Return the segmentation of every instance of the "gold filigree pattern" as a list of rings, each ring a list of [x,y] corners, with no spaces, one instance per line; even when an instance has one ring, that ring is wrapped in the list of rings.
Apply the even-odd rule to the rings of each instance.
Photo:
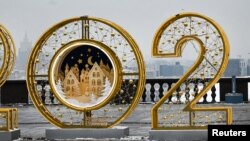
[[[113,126],[119,123],[127,117],[133,110],[138,103],[144,89],[145,77],[145,69],[142,56],[137,45],[131,36],[123,29],[117,25],[107,20],[97,18],[84,16],[70,19],[61,22],[52,27],[42,35],[36,44],[30,56],[27,68],[27,84],[29,92],[34,104],[44,117],[53,124],[62,128],[74,128],[97,127],[104,128]],[[77,110],[62,106],[60,102],[55,106],[45,105],[41,98],[40,83],[45,82],[53,95],[56,94],[54,90],[49,88],[48,82],[50,78],[49,70],[50,63],[54,56],[55,56],[59,49],[70,43],[75,42],[73,41],[92,42],[104,45],[113,52],[116,54],[111,56],[120,62],[120,67],[118,67],[118,73],[115,77],[118,75],[122,78],[120,86],[116,88],[114,92],[116,94],[104,105],[90,110]],[[127,89],[131,87],[133,88],[131,93]],[[131,103],[128,103],[127,98],[131,98]],[[55,101],[60,101],[56,96]]]
[[[14,42],[9,32],[4,26],[0,25],[0,77],[0,88],[8,78],[10,76],[11,72],[13,69],[15,62],[16,52]]]
[[[232,124],[232,111],[231,107],[200,107],[195,104],[205,95],[207,91],[211,89],[221,77],[225,70],[228,62],[229,50],[229,44],[226,35],[220,26],[210,18],[196,13],[183,13],[172,17],[165,22],[158,30],[154,37],[152,52],[153,57],[167,58],[174,57],[181,57],[183,49],[186,47],[194,47],[195,51],[198,56],[195,62],[186,73],[182,76],[178,82],[174,84],[171,88],[152,109],[152,129],[199,129],[206,128],[206,125],[213,122],[217,122],[217,118],[213,118],[215,114],[225,119],[219,120],[227,124]],[[176,100],[173,103],[185,103],[185,105],[179,107],[179,110],[173,109],[169,106],[164,104],[169,98],[173,99],[179,99],[175,97],[181,97],[189,92],[189,86],[192,82],[198,84],[203,82],[204,85],[201,90],[194,90],[198,93],[192,95],[192,99],[188,99],[183,102]]]

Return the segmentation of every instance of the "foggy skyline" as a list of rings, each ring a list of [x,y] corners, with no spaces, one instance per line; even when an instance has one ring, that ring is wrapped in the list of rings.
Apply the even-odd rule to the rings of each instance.
[[[134,1],[130,0],[105,0],[101,1],[95,0],[88,1],[84,0],[45,0],[41,1],[27,0],[0,0],[1,9],[0,10],[0,24],[4,25],[11,33],[14,39],[17,48],[20,48],[20,43],[23,39],[26,32],[31,43],[34,45],[41,35],[49,28],[55,24],[65,19],[80,16],[87,15],[107,19],[121,26],[134,38],[142,52],[143,56],[146,61],[152,60],[151,53],[151,46],[154,35],[159,26],[170,17],[182,12],[195,12],[203,14],[213,19],[223,28],[226,33],[230,43],[230,58],[238,58],[240,54],[242,58],[249,58],[250,48],[250,44],[248,40],[250,29],[248,25],[250,25],[250,15],[248,17],[250,1],[244,0],[235,1],[231,0],[202,0],[204,1],[196,0],[183,1],[173,0],[138,0]],[[185,51],[185,56],[191,56],[192,51]]]

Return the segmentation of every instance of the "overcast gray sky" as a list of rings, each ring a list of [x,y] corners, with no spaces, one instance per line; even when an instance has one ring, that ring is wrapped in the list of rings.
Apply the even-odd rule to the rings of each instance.
[[[41,34],[50,27],[55,24],[66,18],[87,15],[103,18],[107,19],[116,23],[127,30],[135,39],[139,46],[144,56],[145,60],[150,60],[151,52],[151,45],[154,33],[159,26],[169,17],[181,12],[199,12],[213,19],[223,27],[229,39],[231,47],[230,54],[233,59],[240,55],[244,58],[249,58],[250,48],[250,1],[248,0],[0,0],[0,23],[7,27],[12,34],[16,43],[16,47],[20,47],[20,43],[23,39],[26,32],[33,44],[37,41]]]

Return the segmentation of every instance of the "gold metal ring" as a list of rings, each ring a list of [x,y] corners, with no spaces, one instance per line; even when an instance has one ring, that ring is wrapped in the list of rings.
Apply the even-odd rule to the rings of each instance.
[[[145,81],[145,68],[142,55],[134,39],[122,28],[116,24],[107,20],[93,17],[84,16],[82,17],[78,17],[65,20],[55,25],[46,31],[40,38],[35,45],[29,58],[27,69],[27,85],[32,101],[41,114],[51,123],[62,128],[104,128],[111,127],[118,124],[129,116],[135,108],[139,101],[144,89]],[[110,57],[116,69],[115,75],[117,84],[115,84],[109,97],[96,106],[85,108],[74,107],[61,102],[60,98],[56,93],[56,89],[53,90],[53,80],[52,71],[56,69],[56,54],[65,47],[67,54],[70,49],[66,49],[68,45],[73,47],[77,44],[88,44],[101,49]],[[64,104],[67,108],[63,106],[51,106],[44,104],[41,98],[41,93],[39,89],[39,81],[50,81],[51,88],[51,92],[60,103]],[[130,99],[131,103],[127,104],[126,103],[119,105],[114,104],[116,97],[121,98],[121,101],[126,98]],[[132,96],[129,95],[125,89],[132,86],[134,92]],[[114,113],[108,108],[116,107],[112,109],[119,111]],[[88,117],[90,113],[91,110],[91,118],[89,121]],[[50,64],[54,57],[54,65]],[[63,108],[65,112],[60,112]],[[106,117],[106,121],[102,119]],[[99,124],[100,121],[104,123]]]
[[[106,45],[96,41],[92,40],[76,40],[65,45],[57,51],[52,60],[50,64],[49,71],[49,83],[52,89],[53,93],[58,99],[62,103],[68,107],[79,111],[88,111],[98,109],[102,107],[110,101],[110,100],[119,90],[121,86],[122,78],[121,64],[114,52],[108,47]],[[112,88],[109,93],[110,93],[105,99],[100,102],[95,104],[96,105],[85,106],[83,107],[78,105],[76,106],[69,102],[64,98],[61,97],[56,87],[56,79],[58,74],[58,70],[61,66],[63,60],[64,61],[66,55],[73,50],[84,45],[88,45],[99,49],[105,53],[109,58],[111,60],[114,72],[114,78]]]

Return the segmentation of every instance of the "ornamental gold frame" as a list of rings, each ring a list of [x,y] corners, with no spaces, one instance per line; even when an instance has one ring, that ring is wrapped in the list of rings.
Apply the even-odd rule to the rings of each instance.
[[[207,129],[207,126],[194,126],[193,123],[192,112],[197,111],[226,111],[226,123],[231,125],[233,120],[232,117],[232,107],[194,107],[199,100],[199,99],[205,95],[207,91],[213,87],[223,74],[226,69],[228,63],[230,46],[229,47],[229,42],[225,33],[223,29],[214,21],[208,17],[197,13],[185,12],[187,13],[182,13],[171,17],[162,24],[157,31],[153,39],[152,50],[152,57],[164,58],[175,57],[180,57],[182,52],[182,46],[185,41],[192,40],[196,41],[199,45],[200,49],[200,53],[195,62],[185,74],[185,75],[181,77],[177,83],[155,104],[151,110],[152,129],[157,130],[181,130],[186,129],[190,130],[197,129]],[[159,53],[158,47],[162,34],[167,27],[175,21],[179,19],[186,17],[196,17],[204,19],[214,26],[221,36],[223,44],[224,51],[221,65],[217,73],[207,86],[190,102],[186,105],[183,111],[189,111],[190,119],[190,125],[182,127],[158,127],[158,109],[169,97],[174,91],[177,88],[186,80],[191,73],[195,71],[196,68],[203,59],[205,52],[202,41],[198,38],[194,36],[185,36],[180,39],[175,46],[174,53]]]
[[[16,58],[16,50],[13,38],[12,37],[10,34],[10,33],[4,26],[0,24],[0,38],[2,41],[3,46],[4,50],[4,54],[2,66],[1,64],[0,69],[0,87],[2,86],[9,77],[14,67],[15,62]]]
[[[0,67],[0,88],[6,81],[9,77],[13,69],[15,63],[16,55],[16,50],[15,46],[14,41],[10,33],[4,26],[0,24],[0,39],[1,39],[4,51],[3,63],[2,64]],[[0,128],[0,131],[9,131],[15,129],[13,128],[18,128],[18,109],[16,108],[0,108],[0,114],[5,114],[6,116],[4,117],[6,121],[6,126]]]
[[[94,40],[88,40],[84,39],[86,40],[77,40],[70,42],[59,49],[57,51],[53,57],[51,62],[49,66],[49,83],[51,87],[53,93],[60,102],[64,105],[72,109],[85,112],[86,111],[96,110],[99,109],[108,103],[117,93],[121,87],[122,81],[122,72],[121,68],[122,68],[121,64],[117,56],[116,55],[109,47],[102,43]],[[68,53],[69,52],[78,47],[83,45],[87,45],[92,46],[99,49],[103,51],[103,53],[107,55],[110,60],[111,60],[114,72],[114,79],[113,83],[112,88],[108,97],[101,102],[91,107],[81,108],[75,106],[64,101],[58,94],[55,87],[55,81],[54,77],[57,77],[53,74],[55,74],[54,70],[58,70],[58,68],[61,64],[63,60]],[[57,61],[61,59],[61,61],[57,62]],[[59,56],[62,55],[64,56]]]
[[[114,126],[118,124],[129,116],[138,104],[144,90],[145,80],[145,68],[142,54],[141,53],[138,46],[132,37],[121,27],[114,23],[104,19],[84,16],[85,17],[78,17],[65,20],[53,26],[46,31],[39,39],[36,43],[30,55],[27,67],[26,74],[27,85],[29,93],[34,104],[37,109],[39,110],[40,114],[52,124],[58,127],[63,128],[84,128],[88,127],[90,128],[93,126],[75,125],[67,125],[61,122],[57,118],[52,116],[44,105],[40,99],[37,94],[38,92],[35,85],[33,85],[37,83],[35,79],[34,78],[35,74],[36,60],[40,50],[41,49],[43,44],[50,36],[53,32],[54,31],[62,26],[75,21],[82,20],[93,20],[106,24],[111,27],[113,28],[125,38],[126,39],[133,50],[135,54],[136,60],[138,64],[138,78],[139,76],[136,93],[134,98],[126,112],[118,118],[111,124],[107,126],[103,126],[99,128],[109,128]],[[86,35],[84,35],[82,39],[86,39]],[[123,72],[122,74],[127,74]],[[97,128],[99,127],[94,127]]]
[[[0,131],[6,131],[15,130],[13,129],[18,128],[18,109],[16,108],[0,108],[0,114],[5,114],[6,126],[4,127],[0,127]]]

